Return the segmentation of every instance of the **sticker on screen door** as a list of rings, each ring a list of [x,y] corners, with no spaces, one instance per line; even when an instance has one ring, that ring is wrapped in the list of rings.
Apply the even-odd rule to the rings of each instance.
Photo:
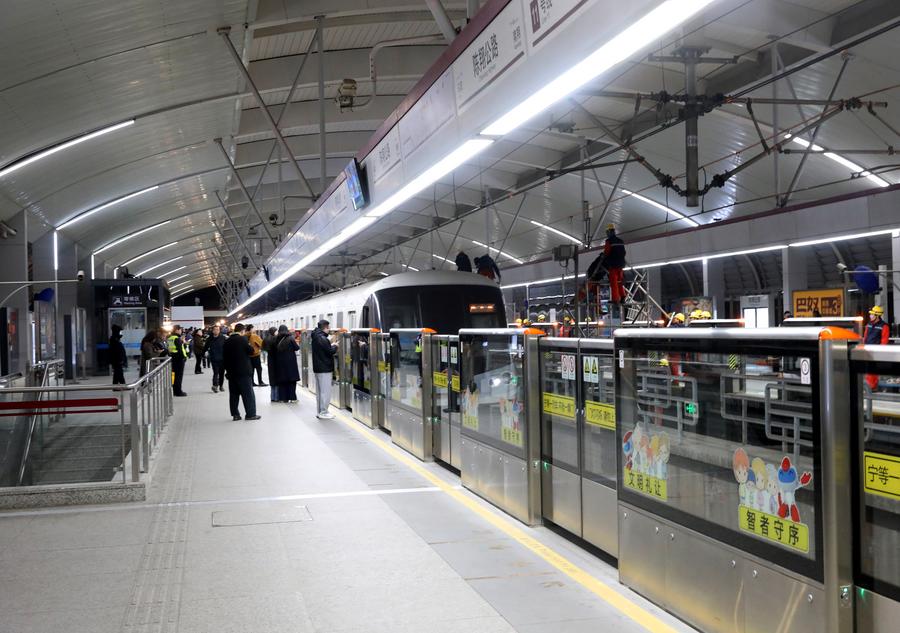
[[[751,458],[744,448],[737,448],[733,455],[733,473],[738,484],[739,512],[739,526],[742,531],[785,547],[806,553],[809,549],[809,528],[802,520],[799,506],[796,499],[797,491],[811,484],[813,475],[809,472],[799,472],[789,457],[785,456],[777,466],[766,462],[759,457]]]
[[[622,448],[624,460],[623,471],[623,485],[628,488],[661,501],[667,501],[668,462],[670,454],[670,441],[666,432],[652,433],[648,432],[643,424],[637,423],[633,430],[625,433],[622,440]]]

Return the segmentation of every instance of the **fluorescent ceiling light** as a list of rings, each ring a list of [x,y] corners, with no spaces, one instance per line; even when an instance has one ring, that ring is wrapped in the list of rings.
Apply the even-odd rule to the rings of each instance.
[[[194,281],[190,280],[188,281],[182,282],[173,286],[170,286],[170,291],[181,289],[194,285]]]
[[[54,271],[58,271],[58,231],[54,231],[53,236],[53,259]]]
[[[361,232],[380,218],[391,212],[398,206],[478,154],[491,144],[494,140],[477,138],[469,140],[414,179],[363,216],[359,218],[330,239],[296,262],[289,268],[233,309],[227,316],[231,316],[317,259]]]
[[[676,260],[668,261],[656,265],[662,265],[679,264],[705,260],[737,256],[783,249],[787,247],[787,244],[779,244],[779,245],[732,251],[710,255],[687,258]],[[647,267],[645,264],[637,267]]]
[[[178,267],[160,275],[158,277],[163,278],[173,273],[184,269],[187,268],[187,264],[182,266]]]
[[[122,243],[147,232],[154,230],[171,222],[171,220],[166,220],[153,226],[148,227],[125,236],[98,249],[94,254],[99,254],[110,248],[112,248]]]
[[[811,145],[807,140],[787,133],[785,137],[804,148],[811,149],[816,152],[822,152],[824,156],[850,170],[854,173],[858,173],[880,187],[886,187],[891,186],[889,182],[873,174],[863,167],[835,153],[826,151],[821,146],[814,144]]]
[[[89,216],[130,199],[156,190],[160,187],[157,185],[132,193],[89,210],[74,217],[60,225],[57,229],[62,230],[84,219]]]
[[[620,190],[625,194],[646,203],[667,213],[673,215],[678,219],[686,222],[692,226],[699,226],[699,223],[693,219],[667,206],[640,194],[632,192],[626,189],[622,188]]]
[[[535,220],[530,220],[530,223],[543,229],[556,234],[568,240],[580,245],[583,245],[582,241],[576,237],[557,229],[542,223]]]
[[[141,254],[121,264],[122,266],[126,266],[138,260],[155,253],[178,244],[178,240],[164,245]]]
[[[436,254],[432,253],[432,257],[436,258],[445,262],[451,263],[455,263],[450,260],[446,258]]]
[[[468,141],[411,181],[365,215],[369,217],[382,217],[432,184],[478,154],[491,144],[494,140],[477,138]]]
[[[691,18],[714,0],[667,0],[621,32],[580,62],[554,79],[483,130],[482,135],[503,136],[619,63],[627,59],[647,46],[656,42],[665,34]]]
[[[529,286],[532,285],[539,285],[549,283],[558,282],[562,279],[573,279],[574,275],[564,275],[566,276],[548,278],[524,282],[509,284],[500,286],[501,289],[510,289]],[[577,276],[580,278],[586,276],[586,273],[581,273]]]
[[[409,270],[415,271],[416,272],[420,272],[420,269],[414,267],[406,264],[402,264],[403,267]]]
[[[59,144],[11,164],[0,170],[0,179],[26,166],[64,150],[72,147],[81,143],[134,124],[134,118],[123,122],[106,127]]]
[[[476,240],[470,240],[475,244],[481,247],[486,248],[490,251],[497,253],[505,257],[514,261],[519,264],[524,264],[525,262],[523,260],[516,257],[505,252],[500,253],[498,249],[489,246],[483,243]]]
[[[889,234],[893,234],[896,229],[885,229],[875,231],[846,235],[836,236],[790,243],[789,247],[798,247],[814,245],[834,242]]]
[[[95,279],[95,256],[93,253],[91,256],[91,280]]]
[[[187,273],[185,274],[184,274],[167,281],[170,284],[174,282],[185,278],[189,276],[190,274],[191,273]],[[166,273],[165,275],[161,275],[161,277],[165,277],[166,275],[171,273]]]
[[[379,274],[385,277],[389,276],[389,273],[383,272],[384,271],[379,271]]]
[[[142,271],[137,274],[138,277],[142,276],[147,273],[150,272],[175,261],[177,261],[183,258],[183,256],[177,256],[177,257],[167,260],[161,263],[155,265]]]

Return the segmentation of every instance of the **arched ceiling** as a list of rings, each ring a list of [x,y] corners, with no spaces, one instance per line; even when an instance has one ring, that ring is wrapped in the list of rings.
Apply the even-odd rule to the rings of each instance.
[[[151,0],[89,1],[13,0],[5,4],[0,37],[0,221],[23,211],[74,240],[91,253],[131,233],[168,221],[166,226],[105,250],[100,256],[112,267],[164,246],[128,266],[132,273],[169,260],[203,284],[241,278],[242,241],[260,263],[297,224],[311,205],[306,185],[319,194],[398,105],[445,48],[446,40],[424,0]],[[638,164],[609,164],[630,158],[618,143],[629,136],[645,161],[683,185],[684,125],[660,130],[660,124],[678,117],[678,104],[654,101],[648,93],[684,91],[684,65],[640,55],[530,121],[363,233],[301,273],[330,284],[371,274],[377,269],[442,267],[461,247],[478,253],[477,241],[504,249],[500,267],[544,256],[566,238],[540,224],[583,238],[582,200],[588,201],[592,229],[611,220],[628,236],[644,236],[773,208],[797,175],[802,154],[767,156],[704,195],[700,207],[688,207],[675,191],[662,189],[648,170]],[[719,0],[652,53],[667,57],[683,46],[702,47],[707,57],[734,58],[736,63],[703,64],[697,69],[702,93],[816,100],[858,97],[895,105],[900,77],[900,37],[885,28],[900,20],[900,3],[889,0]],[[726,104],[702,116],[699,124],[701,184],[760,153],[760,139],[816,119],[824,107],[808,103],[776,105],[754,104],[755,126],[745,103]],[[866,169],[898,162],[885,151],[896,144],[900,120],[896,107],[842,111],[822,125],[815,141],[824,148],[886,152],[847,156]],[[799,172],[789,202],[807,201],[876,187],[868,178],[851,177],[851,168],[813,153]],[[225,27],[295,159],[281,150],[262,110],[217,31]],[[3,168],[86,133],[133,120],[131,124],[5,174]],[[335,98],[348,77],[359,87],[352,107],[341,108]],[[442,3],[456,27],[466,24],[466,1]],[[586,158],[599,166],[546,180],[547,171],[580,165]],[[320,111],[324,116],[326,158],[320,157]],[[888,184],[900,181],[891,168],[878,173]],[[325,99],[322,112],[318,98],[321,61]],[[317,27],[321,25],[324,55],[317,55]],[[774,73],[789,73],[774,86],[765,82]],[[249,205],[238,180],[254,195]],[[373,95],[373,58],[378,92]],[[691,220],[666,212],[666,206]]]

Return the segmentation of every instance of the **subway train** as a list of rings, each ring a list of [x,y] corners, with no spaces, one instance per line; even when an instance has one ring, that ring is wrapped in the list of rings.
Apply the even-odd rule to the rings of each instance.
[[[481,328],[504,327],[506,320],[502,292],[495,282],[476,274],[452,271],[426,271],[401,273],[285,306],[273,311],[246,318],[260,330],[285,324],[293,330],[313,329],[320,319],[327,319],[333,329],[376,328],[385,331],[395,328],[409,328],[428,327],[439,333],[455,333],[464,328]]]

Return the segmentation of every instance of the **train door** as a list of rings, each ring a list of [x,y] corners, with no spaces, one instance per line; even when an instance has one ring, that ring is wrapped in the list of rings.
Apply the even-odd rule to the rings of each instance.
[[[459,448],[460,440],[459,397],[460,387],[459,370],[458,335],[435,335],[431,337],[432,385],[432,404],[433,442],[432,453],[434,457],[457,469],[461,467]]]

